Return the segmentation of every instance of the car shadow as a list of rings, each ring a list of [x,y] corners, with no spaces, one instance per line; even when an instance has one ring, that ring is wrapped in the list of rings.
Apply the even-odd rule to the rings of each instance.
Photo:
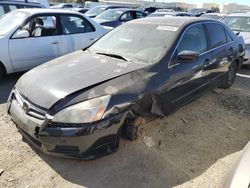
[[[96,188],[103,187],[173,187],[189,180],[191,177],[188,175],[165,158],[161,158],[155,153],[153,153],[146,149],[142,143],[136,143],[125,140],[121,140],[121,145],[118,152],[112,154],[95,160],[85,161],[70,159],[66,159],[47,155],[42,153],[35,148],[33,148],[38,155],[64,179],[72,183],[86,187]]]
[[[0,104],[6,103],[10,93],[12,89],[16,83],[17,81],[23,73],[15,73],[17,74],[12,74],[5,77],[0,81]]]

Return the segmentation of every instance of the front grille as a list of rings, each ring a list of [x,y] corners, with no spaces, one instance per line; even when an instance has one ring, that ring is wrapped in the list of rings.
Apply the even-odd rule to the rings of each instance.
[[[76,154],[80,152],[79,148],[76,146],[62,145],[57,145],[52,152],[63,153]]]
[[[41,109],[32,103],[27,100],[20,94],[19,94],[17,90],[14,90],[13,94],[12,92],[11,100],[16,99],[18,103],[26,114],[40,120],[45,120],[46,111]]]

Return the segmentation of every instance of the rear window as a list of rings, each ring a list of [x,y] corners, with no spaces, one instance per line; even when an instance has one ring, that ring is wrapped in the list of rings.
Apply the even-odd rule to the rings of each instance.
[[[3,5],[0,5],[0,16],[4,15],[5,14]]]
[[[17,7],[16,5],[9,5],[10,12],[11,11],[12,11],[18,8]]]
[[[226,36],[224,27],[221,26],[221,25],[213,23],[209,24],[206,24],[208,32],[209,38],[210,38],[211,48],[214,48],[226,43],[227,42],[227,38]]]

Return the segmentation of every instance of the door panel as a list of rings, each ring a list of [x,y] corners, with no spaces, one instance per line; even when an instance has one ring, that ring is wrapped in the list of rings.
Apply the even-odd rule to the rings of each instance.
[[[9,50],[12,63],[14,67],[15,71],[20,71],[27,70],[46,62],[60,56],[61,52],[60,47],[60,37],[58,36],[54,36],[52,37],[38,37],[19,39],[10,39],[9,44]]]
[[[88,47],[90,45],[98,38],[94,32],[90,33],[74,34],[67,35],[63,35],[61,36],[62,48],[62,53],[65,54],[78,50]]]
[[[208,23],[210,24],[206,24],[206,27],[208,34],[210,42],[210,48],[212,48],[211,52],[212,58],[211,62],[206,64],[204,68],[206,72],[206,78],[210,81],[212,85],[218,86],[220,81],[224,78],[221,77],[226,74],[228,70],[228,66],[229,66],[233,56],[234,56],[235,50],[235,49],[232,42],[228,39],[226,35],[225,30],[222,25],[214,23]],[[213,33],[217,33],[214,36]]]
[[[61,36],[62,46],[62,53],[64,54],[68,53],[85,48],[89,46],[91,44],[98,38],[94,26],[84,18],[82,17],[75,16],[69,15],[64,15],[60,17],[62,27],[62,31],[63,35]]]
[[[202,94],[202,92],[206,90],[208,86],[209,83],[207,79],[205,79],[204,64],[207,60],[211,58],[211,55],[208,53],[201,56],[196,60],[198,61],[187,63],[181,63],[174,66],[169,69],[170,80],[168,84],[169,85],[167,90],[166,90],[164,94],[165,102],[166,102],[164,106],[168,109],[170,107],[171,111],[172,110],[176,109],[188,103]]]

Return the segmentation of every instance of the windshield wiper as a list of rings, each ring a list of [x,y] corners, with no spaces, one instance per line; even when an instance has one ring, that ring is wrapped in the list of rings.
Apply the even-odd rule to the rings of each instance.
[[[131,60],[123,56],[117,54],[107,53],[97,53],[95,54],[103,55],[116,58],[124,60],[128,62],[132,61]]]

